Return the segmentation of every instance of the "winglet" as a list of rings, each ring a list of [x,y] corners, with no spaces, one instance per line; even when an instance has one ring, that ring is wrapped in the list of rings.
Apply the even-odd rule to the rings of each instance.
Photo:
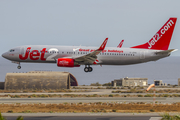
[[[118,46],[117,47],[117,48],[121,48],[123,44],[124,40],[122,40]]]
[[[99,48],[98,50],[102,50],[100,51],[104,50],[105,47],[108,40],[108,39],[107,37]]]

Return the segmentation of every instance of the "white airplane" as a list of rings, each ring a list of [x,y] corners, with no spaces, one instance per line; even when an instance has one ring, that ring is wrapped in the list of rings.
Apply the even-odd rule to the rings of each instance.
[[[21,69],[20,62],[26,62],[47,63],[56,63],[58,67],[78,67],[81,65],[85,65],[84,71],[87,72],[91,72],[93,69],[89,66],[94,65],[126,65],[142,63],[150,61],[155,61],[162,58],[167,57],[171,54],[171,52],[175,51],[176,49],[168,49],[171,39],[176,22],[177,18],[170,18],[163,26],[147,43],[129,48],[107,47],[105,48],[108,38],[106,38],[100,47],[96,47],[74,46],[63,46],[41,45],[30,45],[22,46],[11,49],[7,52],[1,55],[5,58],[15,63],[18,63],[18,69]]]

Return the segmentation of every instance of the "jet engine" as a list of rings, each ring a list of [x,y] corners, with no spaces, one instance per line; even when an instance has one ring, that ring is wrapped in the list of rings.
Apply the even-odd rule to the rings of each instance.
[[[56,62],[57,62],[57,66],[60,67],[80,67],[80,65],[76,64],[75,65],[74,59],[68,58],[58,58]]]

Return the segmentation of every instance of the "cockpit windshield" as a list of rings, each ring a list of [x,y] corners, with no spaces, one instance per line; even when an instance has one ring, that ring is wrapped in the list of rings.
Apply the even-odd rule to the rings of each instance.
[[[10,52],[14,52],[16,50],[12,49],[10,50],[8,51]]]

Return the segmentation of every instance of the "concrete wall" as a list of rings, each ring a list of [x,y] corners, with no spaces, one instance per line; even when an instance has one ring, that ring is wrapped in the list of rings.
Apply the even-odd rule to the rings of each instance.
[[[43,72],[35,71],[31,71],[33,72],[23,73],[8,73],[6,74],[5,83],[5,90],[12,89],[18,90],[21,89],[21,90],[24,89],[69,89],[70,87],[70,82],[71,78],[70,77],[70,73],[66,72],[51,72],[41,71]]]
[[[148,79],[146,78],[123,78],[122,81],[122,85],[125,86],[147,86],[148,84]]]
[[[3,91],[4,87],[5,82],[0,82],[0,89],[2,89]]]
[[[118,80],[114,80],[113,84],[114,86],[116,82],[116,86],[147,86],[148,84],[148,79],[146,78],[122,78]]]

